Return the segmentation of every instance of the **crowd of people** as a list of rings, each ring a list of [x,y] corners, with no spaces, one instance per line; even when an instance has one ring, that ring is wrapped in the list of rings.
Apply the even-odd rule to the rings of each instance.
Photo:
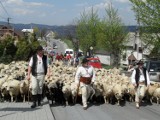
[[[65,54],[61,53],[60,54],[58,53],[54,54],[56,55],[52,55],[48,54],[48,60],[49,64],[50,64],[56,61],[56,60],[59,61],[64,61],[62,62],[66,65],[69,65],[77,67],[79,64],[80,59],[79,58],[77,55],[72,56],[69,54],[63,53]]]

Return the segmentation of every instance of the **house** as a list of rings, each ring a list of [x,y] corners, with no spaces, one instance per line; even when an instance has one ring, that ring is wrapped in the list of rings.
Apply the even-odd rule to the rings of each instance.
[[[16,30],[10,25],[0,25],[0,37],[1,37],[6,34],[10,34],[18,38],[22,37],[23,35],[21,31],[17,30]]]
[[[141,40],[138,32],[129,32],[127,36],[127,42],[123,44],[126,46],[126,49],[123,51],[120,63],[122,64],[120,65],[128,65],[134,63],[136,61],[143,59],[147,59],[151,51],[151,48],[153,48],[152,46],[144,47],[145,45],[145,43]]]
[[[145,45],[144,41],[143,43],[139,36],[139,33],[135,32],[129,32],[126,39],[127,39],[125,43],[123,44],[127,47],[126,48],[122,53],[120,63],[122,65],[128,66],[130,64],[134,63],[136,61],[143,59],[147,59],[150,53],[152,48],[154,47],[152,46],[144,47]],[[106,51],[95,51],[95,56],[99,57],[101,62],[104,64],[109,65],[113,64],[112,63],[111,56],[110,58],[110,53]]]
[[[24,35],[24,36],[28,36],[34,32],[34,30],[32,29],[22,29],[22,31]]]

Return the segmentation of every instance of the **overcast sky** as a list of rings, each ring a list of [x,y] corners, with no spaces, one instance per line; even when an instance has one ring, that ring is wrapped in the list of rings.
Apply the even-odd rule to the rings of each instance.
[[[11,18],[10,21],[12,23],[25,23],[23,24],[33,23],[51,25],[66,25],[73,24],[73,20],[74,21],[78,18],[80,18],[80,15],[84,10],[88,12],[90,11],[92,7],[96,10],[98,10],[98,14],[101,18],[106,15],[105,14],[105,8],[107,8],[108,4],[108,3],[112,3],[112,6],[116,9],[118,9],[118,13],[121,18],[123,23],[126,25],[136,25],[135,16],[134,17],[134,12],[131,10],[132,6],[131,2],[128,0],[0,0],[1,1],[0,6],[0,21],[7,21],[7,17]]]

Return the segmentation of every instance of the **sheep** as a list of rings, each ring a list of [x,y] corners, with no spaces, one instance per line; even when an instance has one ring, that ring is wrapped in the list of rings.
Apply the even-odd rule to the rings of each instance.
[[[153,100],[152,102],[153,98],[153,94],[158,87],[160,87],[160,85],[158,84],[150,84],[150,85],[147,90],[147,97],[152,105],[153,104]]]
[[[20,83],[20,93],[23,99],[23,102],[27,101],[26,100],[26,96],[30,97],[28,96],[29,88],[29,81],[27,80],[22,80]]]
[[[13,102],[14,97],[15,99],[15,103],[17,100],[17,98],[20,93],[20,81],[16,80],[12,79],[14,80],[12,80],[8,82],[7,91],[9,91],[9,93],[11,97],[11,102]]]
[[[9,94],[9,92],[7,90],[8,85],[8,81],[7,81],[3,83],[1,87],[1,94],[3,98],[3,99],[8,101],[10,97]]]
[[[102,97],[103,89],[103,85],[99,82],[94,82],[93,87],[94,90],[91,97],[89,98],[92,99],[92,97],[95,97],[96,101],[96,102],[100,101],[101,95]],[[95,96],[93,96],[93,95],[94,95]]]
[[[121,84],[116,83],[118,84],[114,85],[113,89],[113,93],[115,97],[117,100],[117,105],[119,106],[120,105],[120,101],[121,101],[124,94],[124,92],[122,88]]]
[[[104,100],[105,104],[109,104],[110,101],[112,104],[113,93],[113,85],[112,85],[108,83],[102,83],[103,87],[103,93],[102,93]]]
[[[77,89],[77,84],[74,82],[72,82],[71,85],[71,95],[73,104],[75,104],[77,99],[77,97],[82,95],[80,87],[78,88]],[[76,92],[79,91],[78,93]],[[78,89],[79,89],[79,90],[78,91]]]
[[[133,84],[129,83],[128,87],[128,91],[127,92],[129,96],[129,101],[132,102],[134,101],[135,95],[135,86],[134,88]]]
[[[56,92],[57,86],[55,81],[51,81],[53,82],[46,83],[45,86],[45,92],[47,99],[52,101],[52,105],[53,105],[53,101],[55,101],[56,94],[55,96]]]
[[[154,91],[153,96],[154,99],[155,97],[157,101],[157,105],[159,105],[160,95],[160,88],[158,88]]]
[[[63,94],[66,102],[67,107],[68,106],[68,102],[70,97],[71,97],[71,89],[69,84],[65,84],[62,89]]]

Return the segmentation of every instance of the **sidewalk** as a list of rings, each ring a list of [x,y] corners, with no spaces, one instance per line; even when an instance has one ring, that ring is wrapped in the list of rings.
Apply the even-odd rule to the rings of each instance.
[[[14,102],[12,103],[8,102],[0,103],[0,120],[54,120],[54,118],[51,111],[48,100],[45,98],[42,103],[43,106],[37,107],[33,109],[30,108],[31,104],[31,101],[30,103],[26,102],[25,103],[21,102],[14,103]]]

